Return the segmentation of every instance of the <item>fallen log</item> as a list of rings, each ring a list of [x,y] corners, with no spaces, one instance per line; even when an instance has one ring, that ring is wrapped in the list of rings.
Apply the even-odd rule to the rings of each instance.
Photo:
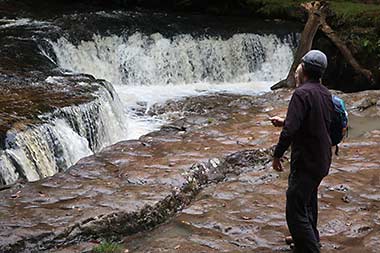
[[[343,41],[338,36],[332,28],[328,24],[326,20],[327,13],[329,9],[326,1],[314,1],[301,4],[301,6],[308,12],[308,19],[303,31],[301,34],[301,40],[294,57],[294,60],[286,79],[282,80],[271,87],[272,90],[283,88],[295,88],[295,82],[294,73],[300,63],[303,56],[312,48],[312,44],[317,31],[320,27],[321,30],[332,42],[340,51],[343,56],[356,72],[361,74],[367,78],[372,84],[374,81],[372,72],[364,68],[359,64]]]

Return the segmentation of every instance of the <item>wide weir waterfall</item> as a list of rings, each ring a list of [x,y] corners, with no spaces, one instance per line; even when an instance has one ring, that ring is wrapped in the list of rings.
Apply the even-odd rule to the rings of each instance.
[[[293,39],[291,35],[281,39],[274,35],[236,34],[226,40],[220,37],[204,37],[197,38],[187,34],[167,38],[158,33],[150,35],[136,33],[125,38],[121,36],[100,37],[95,35],[92,41],[85,41],[76,47],[63,37],[53,44],[52,42],[60,67],[80,73],[89,73],[94,75],[98,78],[106,79],[114,85],[142,85],[149,86],[154,85],[208,83],[212,84],[223,83],[230,83],[274,81],[283,78],[292,62]]]
[[[44,123],[32,126],[24,130],[8,131],[4,150],[0,154],[0,180],[2,184],[11,184],[21,178],[30,181],[35,181],[67,169],[80,159],[119,141],[130,139],[136,139],[145,134],[158,129],[167,121],[165,115],[151,116],[147,113],[153,104],[188,96],[194,96],[217,92],[247,94],[255,94],[269,90],[271,85],[285,77],[293,59],[293,51],[297,42],[297,33],[290,33],[286,35],[245,33],[237,33],[226,36],[203,34],[186,34],[164,35],[160,33],[137,32],[111,35],[93,35],[92,39],[71,41],[70,36],[62,36],[54,39],[46,38],[48,46],[39,45],[41,55],[45,56],[67,75],[89,74],[100,80],[91,81],[99,86],[93,102],[62,108],[46,115],[41,115]],[[44,81],[57,84],[62,81],[59,76],[50,76]]]
[[[293,52],[297,38],[297,34],[291,34],[281,37],[274,34],[264,35],[249,33],[236,34],[225,39],[220,36],[193,36],[189,34],[181,34],[170,37],[166,37],[159,33],[147,35],[137,32],[131,35],[102,37],[95,34],[92,41],[83,41],[78,45],[74,45],[65,38],[61,38],[51,43],[59,66],[67,70],[77,73],[87,73],[108,81],[113,84],[124,106],[129,125],[128,130],[128,138],[136,138],[159,127],[164,121],[164,117],[158,118],[153,118],[146,115],[136,115],[136,111],[148,111],[150,106],[156,103],[161,103],[169,99],[176,99],[186,96],[194,96],[214,92],[222,92],[246,94],[253,94],[268,91],[271,85],[285,77],[293,60]]]

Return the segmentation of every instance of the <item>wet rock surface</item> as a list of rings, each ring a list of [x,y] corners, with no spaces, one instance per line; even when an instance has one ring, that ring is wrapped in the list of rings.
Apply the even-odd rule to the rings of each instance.
[[[146,233],[125,238],[124,245],[131,252],[280,252],[290,250],[285,244],[284,239],[288,234],[285,219],[285,193],[287,185],[287,173],[277,173],[270,169],[256,170],[249,168],[236,177],[231,177],[226,181],[209,187],[200,193],[192,204],[178,215],[169,223],[158,228],[147,235]],[[351,125],[354,136],[347,139],[341,145],[341,152],[339,157],[335,156],[329,176],[325,178],[320,187],[319,197],[320,213],[319,227],[321,234],[322,252],[377,252],[379,243],[378,204],[379,162],[380,140],[379,132],[380,124],[371,125],[370,121],[379,120],[379,108],[374,105],[363,111],[361,102],[373,99],[378,99],[378,91],[341,95],[348,103],[348,107],[353,118]],[[362,117],[370,126],[358,121],[356,117]],[[283,104],[279,103],[275,108],[283,108]],[[276,135],[277,130],[272,129]]]
[[[270,163],[253,166],[242,155],[230,155],[229,161],[240,168],[239,173],[229,175],[221,182],[208,186],[199,193],[191,204],[164,224],[149,232],[144,232],[122,239],[124,248],[131,252],[277,252],[290,251],[283,238],[288,235],[285,218],[285,193],[287,185],[287,173],[278,173],[272,170]],[[379,108],[375,106],[360,111],[357,102],[370,97],[377,97],[378,91],[339,95],[346,100],[351,116],[351,126],[350,137],[341,144],[339,157],[335,156],[329,176],[324,179],[319,192],[319,206],[320,212],[319,227],[321,234],[322,252],[377,252],[379,244],[379,173],[380,165],[379,161],[380,141],[379,124],[371,125],[370,121],[379,120]],[[241,145],[251,148],[259,148],[268,147],[277,141],[279,130],[271,126],[265,119],[269,116],[285,113],[289,93],[284,91],[262,95],[256,99],[243,96],[228,101],[220,99],[224,105],[224,112],[229,116],[220,120],[217,116],[214,123],[195,130],[203,133],[201,142],[207,143],[209,149],[203,148],[201,152],[211,155],[214,151],[218,154],[234,149],[239,149]],[[159,110],[174,110],[173,108],[191,108],[186,113],[186,121],[191,121],[191,112],[201,104],[202,98],[189,98],[178,103],[168,102],[169,106],[165,108],[159,107]],[[93,242],[61,249],[57,252],[88,251],[97,244]],[[207,105],[213,104],[212,97],[207,99]],[[197,115],[208,115],[203,110]],[[209,145],[212,140],[216,141],[214,145]],[[357,117],[364,119],[366,121],[358,121]],[[192,143],[197,140],[193,134]],[[247,104],[252,106],[245,110]],[[177,149],[178,155],[183,153]],[[194,105],[188,101],[195,101]]]
[[[99,154],[83,159],[67,173],[63,173],[36,183],[19,186],[1,193],[1,213],[2,249],[39,250],[65,245],[55,251],[60,252],[77,252],[89,250],[102,240],[123,240],[125,248],[132,252],[266,252],[289,250],[283,239],[288,234],[284,215],[287,174],[274,172],[270,167],[270,148],[277,141],[279,130],[271,126],[267,116],[285,114],[290,92],[278,91],[257,97],[230,95],[218,95],[185,99],[178,102],[167,102],[172,106],[156,106],[153,111],[173,111],[172,123],[161,130],[142,137],[138,140],[122,142],[107,148]],[[352,121],[352,129],[357,128],[358,136],[347,138],[341,146],[339,157],[335,157],[330,174],[323,182],[320,188],[320,231],[322,236],[323,252],[354,252],[360,248],[375,253],[378,245],[378,180],[380,137],[378,126],[367,128]],[[348,105],[354,111],[355,101],[370,94],[356,94],[344,95],[347,102],[352,97]],[[180,114],[173,107],[174,103],[183,110]],[[163,222],[166,224],[146,232]],[[202,107],[208,110],[195,112]],[[122,235],[132,235],[123,239]],[[92,239],[86,243],[77,243]]]
[[[0,98],[0,113],[1,121],[0,125],[1,147],[4,147],[4,139],[8,130],[13,129],[21,130],[29,125],[44,123],[43,117],[44,113],[47,118],[49,113],[53,113],[56,109],[87,103],[96,99],[96,93],[102,85],[101,82],[97,82],[93,77],[82,75],[68,75],[66,76],[54,76],[41,81],[37,81],[31,85],[25,85],[24,81],[19,80],[12,84],[7,85],[4,81],[0,87],[0,91],[2,95]]]
[[[254,138],[263,142],[271,133],[263,131],[255,136],[265,114],[256,114],[264,109],[254,97],[216,95],[214,96],[194,99],[194,104],[208,104],[209,112],[203,115],[193,116],[188,115],[183,119],[178,119],[178,122],[186,121],[188,125],[184,132],[180,127],[167,131],[167,126],[160,131],[143,136],[140,140],[122,142],[107,148],[95,155],[83,159],[66,173],[61,173],[51,178],[25,185],[19,185],[9,190],[1,192],[1,251],[42,250],[60,245],[93,238],[116,238],[122,235],[131,234],[149,229],[173,216],[176,210],[186,206],[200,189],[210,183],[222,180],[229,174],[239,174],[240,169],[257,164],[262,166],[270,160],[270,144],[265,151],[257,150],[224,157],[229,154],[249,148],[253,149],[256,144],[248,144],[248,140]],[[216,118],[211,122],[203,120],[195,121],[194,118],[211,118],[221,107],[236,102],[231,112],[225,111],[228,117]],[[253,106],[244,109],[240,107],[240,100],[252,101]],[[244,134],[236,130],[245,126]],[[214,157],[221,157],[218,159],[208,160]],[[191,105],[192,98],[186,103]],[[201,164],[191,166],[196,162]],[[219,101],[213,105],[212,101]],[[174,120],[173,125],[178,123]]]

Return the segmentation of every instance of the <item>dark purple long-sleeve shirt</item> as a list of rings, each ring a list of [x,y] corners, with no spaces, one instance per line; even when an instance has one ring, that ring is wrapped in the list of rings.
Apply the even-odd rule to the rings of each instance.
[[[326,87],[317,82],[307,82],[295,90],[289,104],[288,111],[280,137],[274,153],[274,157],[281,158],[291,144],[291,169],[305,172],[316,178],[322,178],[328,174],[331,163],[331,140],[329,134],[332,114],[334,109],[331,94]]]

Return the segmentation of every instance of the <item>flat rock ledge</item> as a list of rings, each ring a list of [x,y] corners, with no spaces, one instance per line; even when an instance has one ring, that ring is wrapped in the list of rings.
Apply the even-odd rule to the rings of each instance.
[[[161,130],[142,137],[138,140],[124,141],[108,147],[96,154],[82,159],[67,171],[39,181],[25,184],[17,183],[10,188],[0,191],[0,252],[34,252],[49,251],[69,245],[94,239],[116,240],[135,233],[148,230],[174,216],[177,211],[188,205],[201,189],[209,185],[226,179],[230,173],[239,174],[240,169],[248,166],[252,169],[262,169],[270,160],[271,146],[264,143],[273,143],[277,136],[270,134],[271,124],[260,124],[269,116],[264,112],[271,103],[266,94],[261,98],[245,96],[215,95],[202,98],[186,99],[178,104],[185,111],[178,115],[174,113],[171,125],[163,126]],[[289,92],[276,92],[277,97],[289,97]],[[229,104],[228,111],[222,109]],[[214,157],[221,158],[209,160]],[[253,167],[256,163],[259,167]]]
[[[163,168],[142,168],[133,163],[139,160],[128,159],[123,162],[119,160],[118,154],[129,149],[129,156],[144,157],[144,143],[139,141],[129,141],[117,145],[113,147],[112,158],[105,152],[100,156],[95,155],[85,159],[75,166],[66,174],[59,174],[54,177],[30,184],[20,188],[16,186],[12,189],[1,192],[0,217],[0,252],[38,252],[93,239],[104,238],[113,240],[139,232],[149,230],[166,221],[177,212],[189,204],[201,189],[210,184],[224,180],[228,174],[239,174],[240,169],[248,167],[262,169],[269,161],[271,151],[262,149],[238,152],[221,159],[211,159],[206,162],[196,163],[189,168],[183,170]],[[158,142],[149,147],[154,150],[162,148]],[[138,155],[132,151],[137,149],[143,152]],[[161,176],[156,175],[163,172]]]

